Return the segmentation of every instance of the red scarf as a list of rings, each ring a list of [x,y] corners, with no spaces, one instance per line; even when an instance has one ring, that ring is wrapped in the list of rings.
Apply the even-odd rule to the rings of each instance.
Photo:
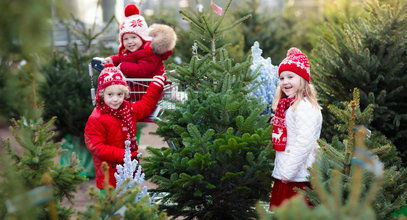
[[[136,141],[137,140],[135,127],[133,122],[131,114],[132,108],[131,102],[124,100],[122,105],[117,110],[113,109],[106,104],[102,101],[97,107],[102,113],[106,113],[110,115],[119,119],[120,119],[121,123],[122,129],[126,137],[126,140],[130,140],[131,142],[130,148],[132,152],[137,151],[138,147]]]
[[[273,128],[272,134],[272,138],[273,148],[277,151],[285,151],[287,140],[287,132],[285,120],[285,114],[286,110],[290,107],[295,99],[295,97],[291,97],[293,98],[283,98],[279,100],[275,113],[272,120]]]

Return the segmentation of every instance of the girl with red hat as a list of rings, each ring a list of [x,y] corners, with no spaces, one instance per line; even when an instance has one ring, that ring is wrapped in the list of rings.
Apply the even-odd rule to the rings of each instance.
[[[322,125],[322,119],[321,108],[317,102],[316,93],[313,87],[310,83],[311,78],[309,61],[306,55],[296,48],[292,48],[287,51],[287,56],[281,63],[278,70],[279,78],[279,87],[275,98],[273,102],[273,108],[275,113],[271,121],[273,128],[272,139],[273,147],[276,151],[274,165],[274,169],[272,175],[274,180],[270,202],[270,210],[281,205],[286,200],[297,194],[295,188],[303,189],[311,186],[308,179],[310,175],[308,169],[315,160],[316,154],[319,147],[317,141],[319,139]]]

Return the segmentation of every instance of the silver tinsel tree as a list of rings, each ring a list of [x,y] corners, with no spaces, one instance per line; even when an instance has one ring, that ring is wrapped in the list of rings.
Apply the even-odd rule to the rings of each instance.
[[[267,114],[271,114],[271,105],[274,99],[275,92],[278,85],[278,73],[277,75],[278,66],[273,66],[269,57],[266,59],[262,57],[262,51],[259,46],[259,43],[256,41],[251,48],[253,60],[252,64],[250,68],[253,71],[259,71],[260,75],[257,78],[254,83],[249,86],[256,88],[248,95],[253,97],[257,97],[263,103],[267,104],[265,111],[262,113]]]
[[[124,193],[128,190],[133,188],[136,183],[140,187],[144,180],[144,174],[141,167],[136,159],[132,160],[131,157],[131,153],[129,145],[130,145],[130,141],[126,140],[125,143],[125,147],[124,164],[116,166],[117,171],[114,175],[116,179],[116,188],[122,190],[119,192],[119,196]],[[147,195],[147,188],[145,185],[138,194],[136,198],[136,202]],[[120,186],[125,183],[128,184],[122,188]],[[125,181],[129,179],[131,181]]]

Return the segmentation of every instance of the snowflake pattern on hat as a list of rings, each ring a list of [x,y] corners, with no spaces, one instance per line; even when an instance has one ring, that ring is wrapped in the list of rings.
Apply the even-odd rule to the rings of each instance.
[[[133,20],[129,23],[131,23],[130,26],[133,27],[142,27],[143,25],[143,21],[140,19],[136,19],[138,20]]]

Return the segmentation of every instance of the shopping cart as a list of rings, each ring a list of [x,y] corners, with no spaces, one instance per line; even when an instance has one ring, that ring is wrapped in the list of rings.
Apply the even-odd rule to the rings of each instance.
[[[159,101],[157,106],[151,115],[139,122],[154,122],[154,120],[161,120],[160,116],[161,117],[165,110],[175,109],[175,102],[181,102],[186,101],[187,97],[186,93],[182,91],[178,91],[179,88],[177,84],[173,82],[169,82],[171,83],[165,85],[163,94]],[[126,80],[130,90],[130,98],[132,101],[136,101],[140,100],[147,90],[149,83],[154,79],[150,78],[126,78]],[[103,70],[104,66],[104,58],[94,57],[88,66],[89,70],[89,74],[91,81],[91,92],[92,104],[95,105],[96,103],[95,94],[94,75],[94,71],[98,71],[98,74]]]

